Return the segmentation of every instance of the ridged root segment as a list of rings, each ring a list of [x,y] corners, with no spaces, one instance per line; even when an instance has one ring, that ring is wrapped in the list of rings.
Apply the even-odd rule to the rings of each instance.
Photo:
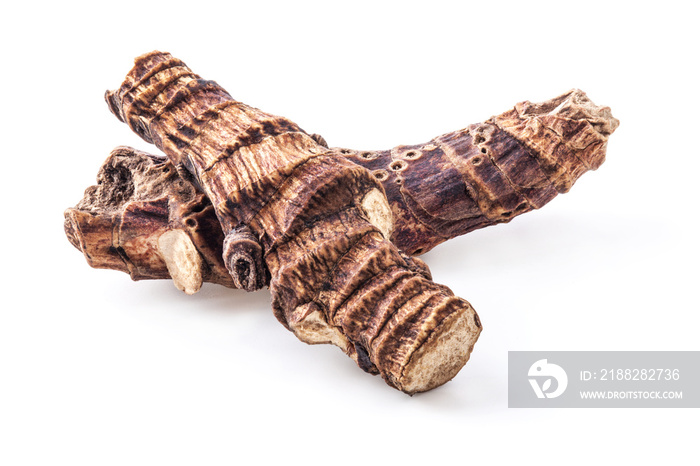
[[[250,230],[243,243],[255,238],[261,245],[270,278],[275,316],[301,339],[309,343],[332,343],[341,347],[366,371],[380,374],[391,385],[410,394],[431,389],[451,379],[466,362],[482,327],[470,303],[455,297],[447,288],[431,282],[421,264],[409,261],[385,237],[391,233],[391,211],[380,182],[365,169],[330,151],[291,122],[236,102],[214,82],[201,80],[168,55],[157,52],[140,57],[119,91],[106,93],[111,110],[146,139],[155,142],[174,163],[188,169],[209,197],[232,247],[241,243],[237,228],[246,224]],[[233,268],[230,253],[223,261]],[[241,249],[227,246],[224,254]]]
[[[76,206],[65,211],[65,232],[72,244],[82,252],[91,267],[119,270],[128,273],[133,280],[174,278],[177,287],[189,293],[197,291],[204,280],[232,287],[233,283],[221,261],[221,246],[223,235],[212,206],[201,192],[190,182],[182,177],[167,160],[127,147],[116,147],[104,163],[97,174],[97,184],[88,188],[83,198]]]
[[[395,220],[392,241],[401,249],[412,255],[424,253],[443,241],[489,225],[507,222],[518,215],[543,206],[560,193],[566,192],[584,172],[598,168],[604,160],[608,138],[620,123],[612,116],[608,107],[596,106],[581,90],[572,90],[556,98],[537,104],[526,102],[518,103],[513,109],[479,124],[440,136],[424,144],[396,147],[388,151],[354,151],[346,149],[334,149],[354,162],[366,167],[383,183]]]
[[[365,171],[337,157],[320,156],[300,166],[250,225],[263,227],[280,240],[270,245],[267,261],[272,276],[273,308],[277,317],[301,339],[309,343],[331,343],[343,348],[366,372],[379,373],[391,385],[408,393],[424,391],[440,385],[451,379],[467,361],[481,329],[476,313],[467,302],[455,297],[450,290],[431,281],[391,243],[387,241],[381,231],[367,220],[368,214],[361,200],[375,182]],[[285,199],[301,199],[306,208],[291,213]],[[294,182],[314,177],[325,189],[309,190],[306,184]]]
[[[538,155],[538,161],[549,180],[559,192],[567,192],[578,178],[587,170],[595,170],[602,164],[605,158],[608,137],[619,125],[619,121],[612,116],[610,108],[597,106],[581,90],[575,89],[556,98],[540,103],[523,102],[516,105],[514,109],[492,118],[489,122],[524,144],[533,152]]]

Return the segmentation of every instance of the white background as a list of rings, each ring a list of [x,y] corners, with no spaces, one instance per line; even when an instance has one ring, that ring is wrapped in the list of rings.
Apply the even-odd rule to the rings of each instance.
[[[47,465],[262,464],[264,460],[318,464],[480,464],[697,463],[698,409],[507,409],[507,352],[517,350],[699,350],[697,191],[698,161],[698,14],[690,2],[438,2],[385,4],[378,2],[309,3],[173,1],[157,5],[140,2],[68,2],[15,2],[2,8],[2,101],[3,297],[0,319],[0,465]],[[607,161],[541,210],[451,241],[424,256],[437,280],[474,304],[485,327],[470,361],[452,382],[431,392],[410,398],[363,372],[335,347],[303,345],[273,318],[267,290],[252,294],[210,285],[188,298],[168,282],[133,282],[122,272],[91,269],[63,235],[63,210],[76,204],[113,146],[125,144],[156,152],[110,114],[103,100],[104,90],[118,86],[136,56],[155,49],[172,52],[205,78],[217,80],[237,99],[295,121],[308,131],[321,133],[332,146],[377,149],[422,142],[498,114],[522,100],[541,101],[578,86],[598,104],[609,105],[622,124],[609,141]]]

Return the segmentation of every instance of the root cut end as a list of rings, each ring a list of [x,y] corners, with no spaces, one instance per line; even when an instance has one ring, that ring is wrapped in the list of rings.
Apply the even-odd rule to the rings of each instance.
[[[386,196],[380,190],[375,188],[367,193],[362,200],[361,205],[369,221],[380,230],[385,239],[389,239],[393,229],[393,217]]]
[[[180,229],[176,229],[167,231],[159,237],[158,242],[159,253],[161,254],[176,287],[187,294],[193,294],[199,291],[203,282],[202,271],[203,263],[200,255],[187,233]]]
[[[433,389],[451,380],[467,362],[481,331],[481,326],[478,316],[471,306],[465,300],[466,307],[463,312],[456,313],[447,318],[433,331],[431,335],[415,352],[404,370],[401,378],[398,382],[401,390],[411,395]]]

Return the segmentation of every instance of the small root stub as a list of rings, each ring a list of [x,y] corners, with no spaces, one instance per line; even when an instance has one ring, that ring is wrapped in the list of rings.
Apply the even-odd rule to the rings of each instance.
[[[265,286],[267,281],[267,269],[264,264],[263,257],[263,251],[259,242],[248,227],[241,227],[241,228],[233,230],[225,237],[223,248],[223,258],[236,287],[250,292],[258,290]]]

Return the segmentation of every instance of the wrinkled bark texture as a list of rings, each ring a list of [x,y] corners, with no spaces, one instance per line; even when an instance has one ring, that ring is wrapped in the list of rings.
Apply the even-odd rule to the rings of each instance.
[[[255,282],[264,273],[270,273],[270,288],[276,317],[306,343],[331,343],[340,347],[367,372],[380,374],[388,384],[409,394],[437,387],[451,379],[467,361],[482,327],[470,303],[453,295],[448,288],[431,282],[417,265],[388,240],[392,227],[392,213],[380,181],[365,168],[328,149],[287,119],[273,116],[237,101],[213,81],[202,80],[180,61],[167,54],[155,52],[139,57],[120,88],[105,95],[112,112],[142,137],[162,149],[179,172],[187,171],[209,199],[223,230],[223,263],[234,278],[238,273],[241,285]],[[170,255],[194,263],[189,244],[173,238]],[[254,258],[256,241],[268,272],[259,269]]]

